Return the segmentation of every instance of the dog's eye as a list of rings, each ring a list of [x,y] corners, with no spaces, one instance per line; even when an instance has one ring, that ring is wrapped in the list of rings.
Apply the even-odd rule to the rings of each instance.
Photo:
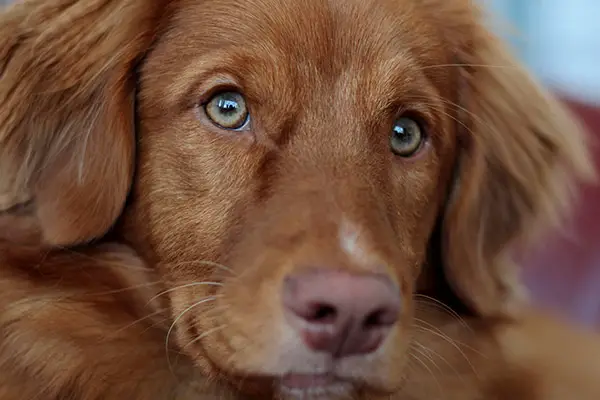
[[[206,114],[213,123],[224,129],[237,130],[243,128],[247,123],[249,119],[249,114],[244,97],[238,92],[229,91],[219,93],[210,98],[205,107]]]
[[[394,123],[390,139],[390,147],[394,154],[403,157],[409,157],[415,154],[421,147],[425,139],[424,134],[419,123],[412,118],[404,117],[399,117]]]

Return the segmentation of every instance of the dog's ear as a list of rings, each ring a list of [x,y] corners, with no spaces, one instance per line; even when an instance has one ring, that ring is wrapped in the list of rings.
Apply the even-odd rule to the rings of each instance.
[[[36,229],[44,243],[52,245],[69,245],[91,240],[102,235],[109,229],[121,212],[132,180],[134,160],[134,108],[135,86],[133,71],[135,64],[151,44],[162,1],[120,0],[34,0],[15,4],[0,13],[0,221],[11,221],[2,225],[2,236],[12,235],[22,219],[27,229]]]
[[[577,181],[591,180],[594,176],[581,127],[563,106],[537,83],[513,57],[500,40],[478,24],[470,34],[460,58],[460,104],[461,111],[458,156],[456,177],[443,223],[443,250],[446,276],[455,293],[475,312],[487,315],[506,312],[520,295],[516,270],[509,261],[509,252],[514,245],[528,239],[549,223],[559,222],[569,202]]]

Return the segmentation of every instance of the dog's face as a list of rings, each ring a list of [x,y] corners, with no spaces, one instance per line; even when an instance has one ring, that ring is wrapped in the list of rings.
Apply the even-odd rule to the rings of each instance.
[[[398,387],[408,341],[416,279],[425,260],[429,237],[444,202],[455,159],[456,109],[452,107],[456,69],[423,69],[453,60],[438,39],[419,44],[419,38],[436,36],[435,27],[425,20],[402,24],[403,16],[414,6],[409,2],[320,2],[274,1],[243,5],[235,1],[208,1],[182,8],[173,18],[169,34],[159,39],[140,71],[138,173],[131,211],[130,240],[149,246],[170,286],[180,343],[190,355],[208,359],[226,373],[283,378],[289,385],[310,385],[310,376],[326,374],[388,390]]]
[[[500,312],[517,291],[500,259],[508,244],[524,234],[524,227],[552,215],[562,202],[569,172],[586,175],[588,163],[576,127],[559,106],[534,84],[484,28],[474,7],[463,0],[309,1],[279,0],[247,1],[166,1],[155,9],[135,0],[105,1],[105,8],[80,0],[82,11],[71,20],[59,18],[61,9],[28,4],[29,24],[44,20],[56,28],[36,41],[8,30],[21,15],[18,8],[6,22],[4,76],[11,83],[30,74],[31,79],[0,88],[7,105],[0,131],[0,164],[12,172],[0,180],[5,210],[25,202],[30,213],[9,216],[37,229],[43,243],[66,245],[101,237],[121,217],[115,232],[158,269],[166,288],[174,324],[169,336],[205,373],[243,383],[243,390],[274,390],[284,397],[302,395],[346,396],[361,391],[388,393],[401,387],[413,337],[414,298],[421,273],[436,259],[456,294],[476,313],[482,316]],[[52,51],[32,55],[47,40]]]

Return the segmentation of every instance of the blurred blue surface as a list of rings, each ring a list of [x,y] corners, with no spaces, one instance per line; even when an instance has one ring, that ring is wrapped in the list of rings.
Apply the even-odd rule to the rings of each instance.
[[[510,41],[522,60],[549,86],[577,100],[600,104],[600,0],[482,0],[496,17],[492,23],[496,30]]]

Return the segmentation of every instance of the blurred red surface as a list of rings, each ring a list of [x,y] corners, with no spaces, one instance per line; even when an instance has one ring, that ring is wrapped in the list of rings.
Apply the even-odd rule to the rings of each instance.
[[[563,231],[550,236],[533,252],[526,256],[524,273],[526,281],[531,290],[535,302],[593,327],[600,328],[600,185],[583,186],[574,215]],[[585,122],[594,141],[591,146],[597,168],[600,172],[600,106],[592,106],[565,100]]]

